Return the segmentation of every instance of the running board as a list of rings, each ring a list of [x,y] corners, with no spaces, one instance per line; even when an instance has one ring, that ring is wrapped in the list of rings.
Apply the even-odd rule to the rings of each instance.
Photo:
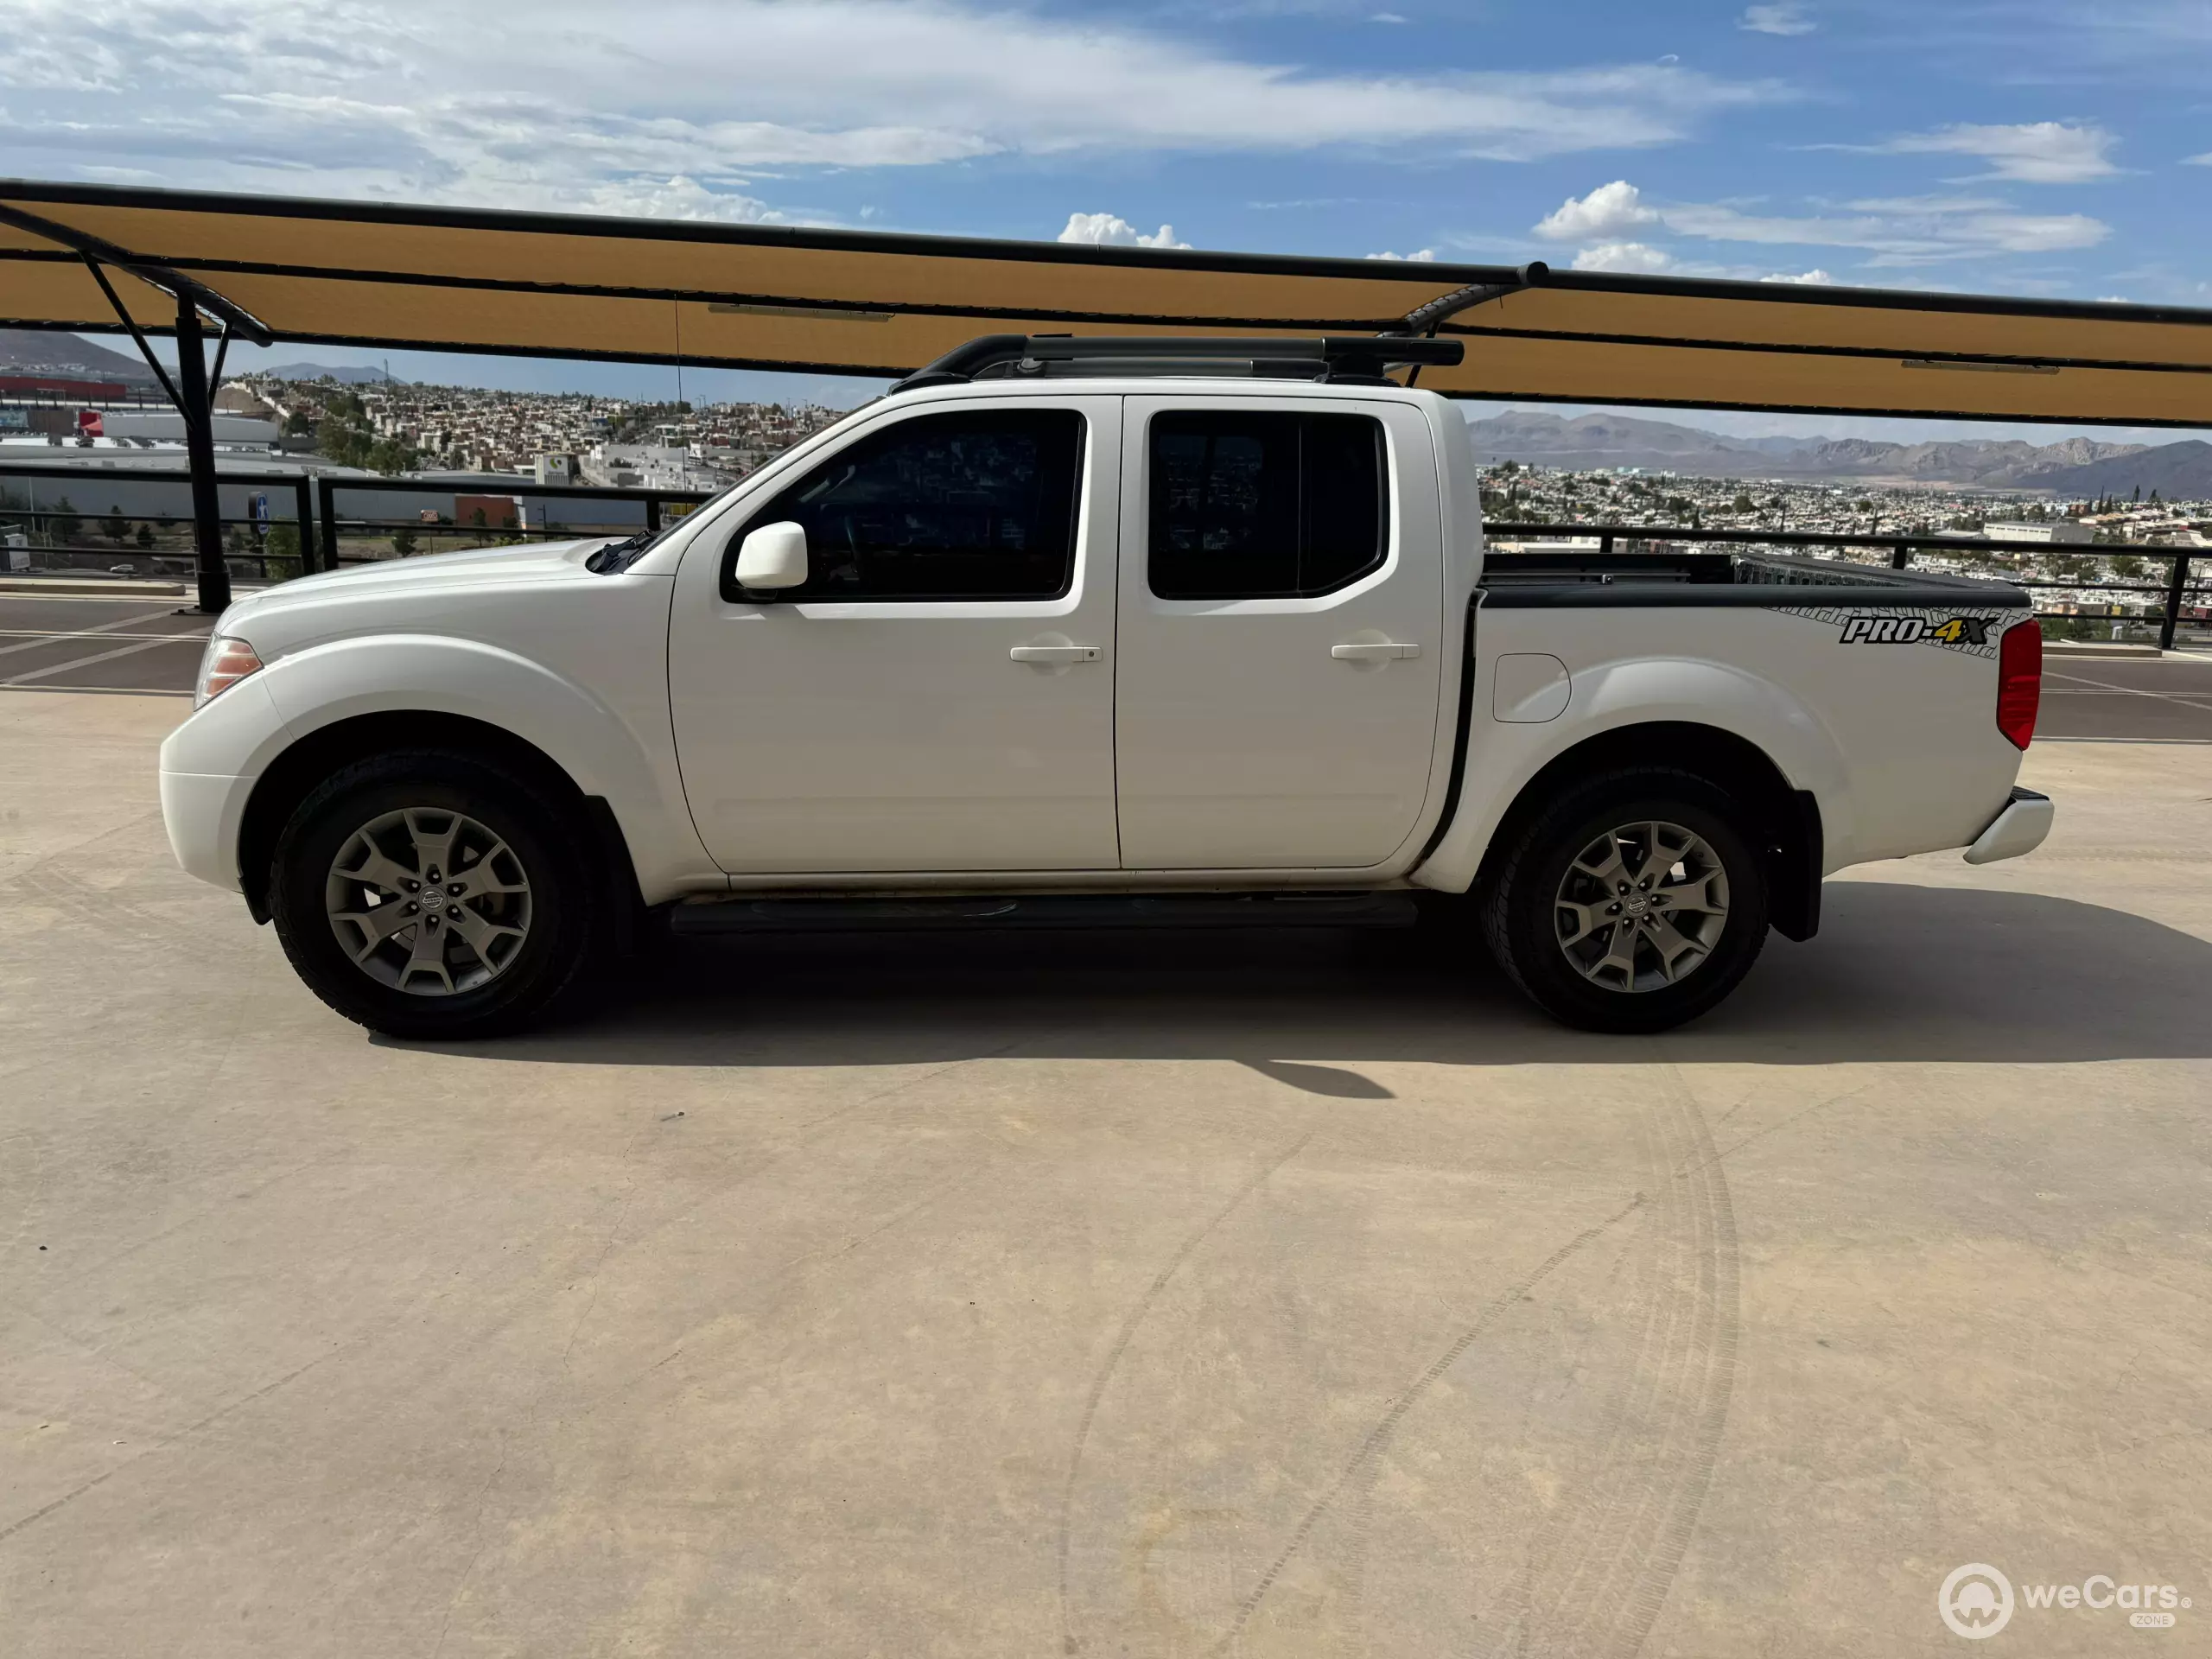
[[[865,896],[787,899],[753,896],[685,900],[668,911],[671,930],[680,935],[1069,929],[1215,928],[1308,926],[1390,928],[1412,926],[1418,920],[1414,894],[1391,891],[1339,893],[1082,894],[875,898]]]

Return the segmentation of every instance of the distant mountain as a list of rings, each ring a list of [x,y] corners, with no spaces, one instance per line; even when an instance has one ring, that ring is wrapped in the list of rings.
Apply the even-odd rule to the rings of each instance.
[[[0,373],[35,374],[48,377],[152,385],[155,378],[142,358],[134,352],[111,350],[67,332],[0,328]]]
[[[2138,453],[2110,457],[2063,469],[2037,479],[2038,487],[2049,487],[2070,496],[2093,498],[2102,495],[2127,496],[2139,489],[2145,497],[2155,488],[2164,501],[2212,499],[2212,443],[2192,439],[2155,447],[2139,448]]]
[[[410,385],[396,376],[388,376],[381,367],[358,365],[335,365],[302,361],[251,370],[254,374],[287,381],[311,381],[326,378],[346,385],[378,384]]]
[[[1633,467],[1705,475],[1758,474],[1771,471],[1777,457],[1751,444],[1673,423],[1628,416],[1592,414],[1569,419],[1549,413],[1513,410],[1485,420],[1468,423],[1468,431],[1478,454],[1485,459],[1507,459],[1563,468]]]
[[[2212,447],[2194,440],[2163,446],[2106,443],[2077,436],[2041,446],[2018,440],[1943,441],[1909,444],[1853,438],[1735,438],[1662,420],[1589,414],[1573,418],[1516,409],[1468,425],[1478,455],[1570,469],[1630,467],[1703,477],[1802,478],[2049,490],[2075,495],[2152,488],[2154,476],[2163,497],[2200,499],[2212,492]]]

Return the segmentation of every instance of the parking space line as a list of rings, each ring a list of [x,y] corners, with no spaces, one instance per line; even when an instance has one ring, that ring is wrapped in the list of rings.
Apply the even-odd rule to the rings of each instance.
[[[111,622],[86,629],[48,632],[28,643],[0,646],[0,656],[34,648],[37,645],[55,640],[116,632],[152,620],[167,618],[175,614],[175,607],[122,618]],[[162,637],[194,637],[188,635]]]
[[[205,640],[195,636],[185,635],[142,640],[106,652],[31,671],[0,681],[0,687],[14,686],[111,660],[115,658],[153,649],[162,645],[186,642],[205,645]]]
[[[2152,691],[2050,671],[2048,677],[2069,680],[2076,685],[2094,688],[2100,692],[2120,693],[2176,702],[2197,709],[2204,709],[2212,706],[2201,700],[2209,694],[2204,692],[2177,693]]]

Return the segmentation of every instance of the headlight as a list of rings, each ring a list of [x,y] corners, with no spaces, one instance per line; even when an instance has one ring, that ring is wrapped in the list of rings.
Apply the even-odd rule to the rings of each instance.
[[[217,636],[212,639],[202,660],[200,679],[195,694],[195,707],[204,706],[208,701],[237,683],[259,671],[264,665],[249,643],[236,636]]]

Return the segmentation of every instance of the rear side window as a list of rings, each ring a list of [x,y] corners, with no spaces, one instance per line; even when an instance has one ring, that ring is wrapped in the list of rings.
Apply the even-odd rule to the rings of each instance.
[[[1380,567],[1387,553],[1389,532],[1383,431],[1380,422],[1367,416],[1253,411],[1190,412],[1157,414],[1151,422],[1148,583],[1155,596],[1184,600],[1307,597],[1331,593]]]
[[[808,534],[809,575],[804,585],[780,592],[785,600],[1047,600],[1067,592],[1072,579],[1084,420],[1072,410],[970,410],[917,416],[859,440],[810,471],[751,516],[746,529],[786,521],[800,524]],[[723,597],[741,602],[747,595],[734,582],[739,535],[734,537],[721,571]]]

